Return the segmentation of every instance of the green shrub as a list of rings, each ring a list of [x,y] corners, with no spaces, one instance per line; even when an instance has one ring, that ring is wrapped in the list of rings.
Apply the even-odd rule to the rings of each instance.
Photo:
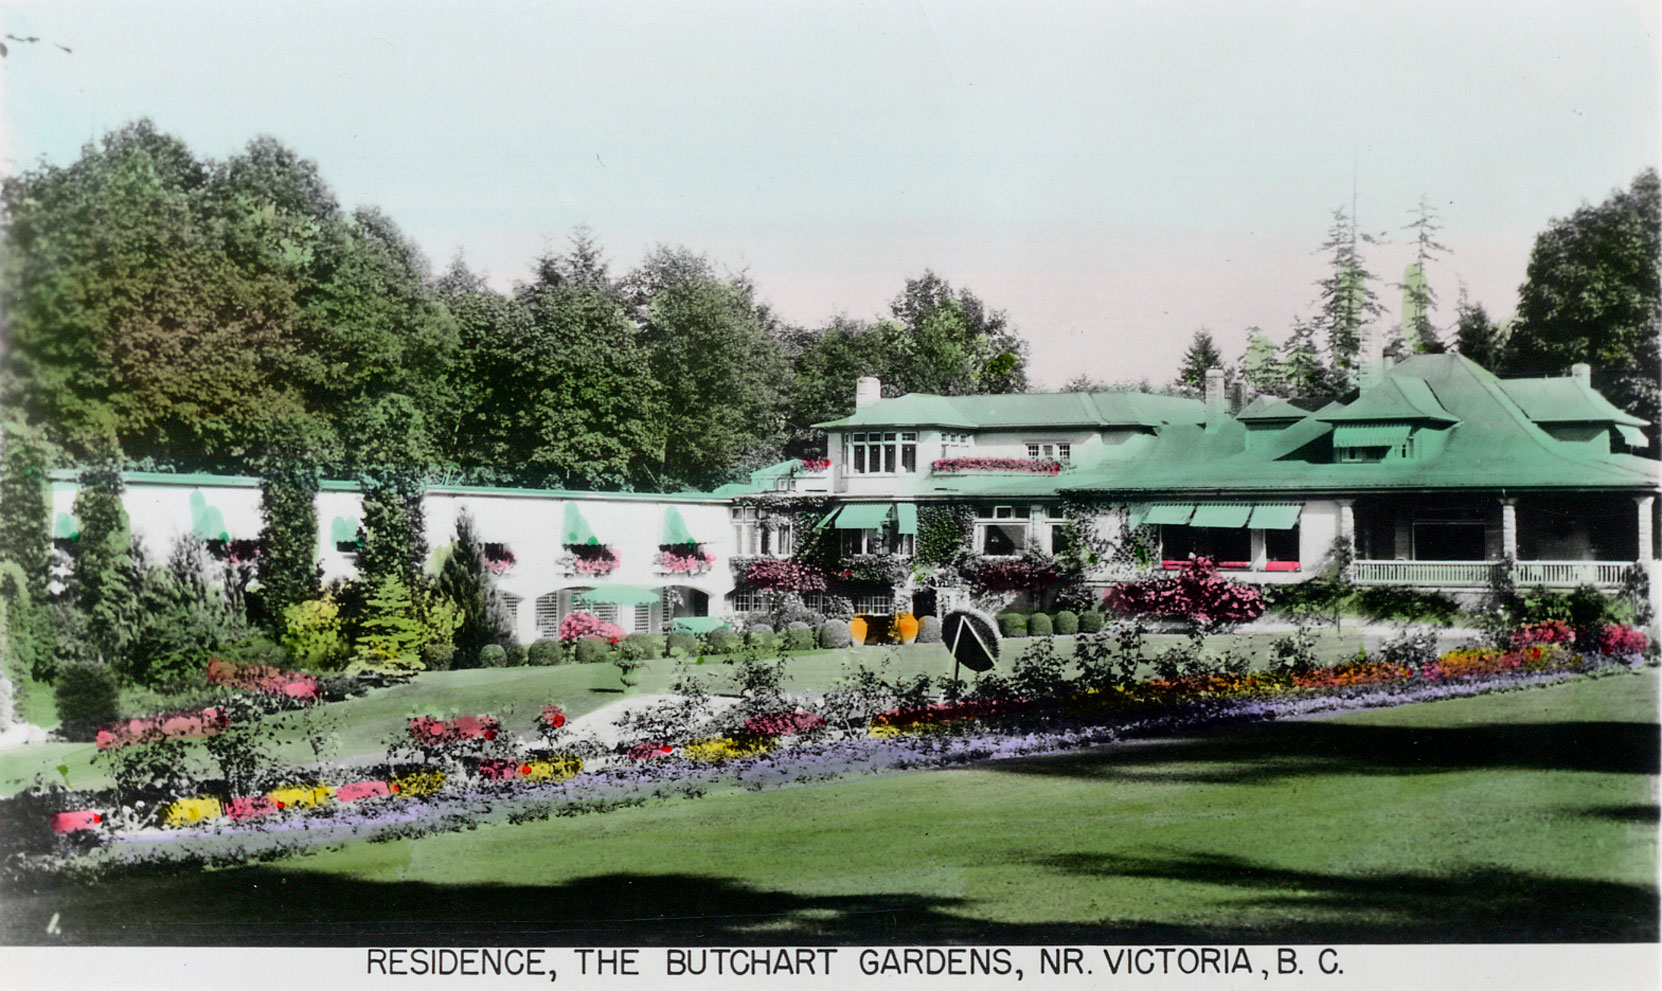
[[[540,666],[553,666],[562,663],[565,659],[561,641],[545,638],[536,641],[530,645],[528,652],[528,661],[531,665]]]
[[[606,639],[596,637],[582,637],[575,642],[574,655],[576,662],[582,664],[601,662],[607,660],[610,652],[610,646]]]
[[[617,644],[618,657],[621,661],[638,662],[646,660],[649,656],[647,645],[631,637],[626,637]]]
[[[504,648],[506,658],[505,662],[507,666],[515,667],[524,666],[528,663],[528,651],[526,646],[518,643],[508,643]]]
[[[632,642],[640,645],[643,658],[658,658],[666,656],[667,646],[667,637],[663,634],[633,633],[625,636],[625,642]]]
[[[1028,635],[1033,636],[1050,636],[1055,632],[1051,617],[1043,612],[1035,612],[1028,617]]]
[[[666,636],[666,656],[673,657],[689,657],[698,654],[698,641],[692,633],[684,630],[670,630]]]
[[[919,631],[915,643],[942,643],[942,626],[940,618],[932,615],[925,615],[919,619]]]
[[[847,623],[834,620],[829,620],[819,627],[819,646],[827,649],[852,646],[852,635]]]
[[[453,662],[456,651],[452,643],[438,642],[424,645],[421,652],[421,658],[425,669],[429,671],[441,671],[450,670]]]
[[[1078,633],[1080,629],[1080,618],[1078,614],[1070,610],[1062,610],[1056,613],[1054,620],[1054,633],[1061,635],[1070,635]]]
[[[85,664],[72,664],[59,668],[54,693],[60,720],[60,734],[72,741],[93,741],[99,726],[114,722],[118,717],[118,690],[113,673],[105,667]]]
[[[745,640],[747,645],[763,652],[770,652],[774,650],[776,641],[775,633],[769,625],[757,623],[748,627],[745,633]]]
[[[794,621],[786,625],[784,632],[784,649],[794,651],[802,651],[814,649],[816,645],[815,630],[807,622]]]
[[[1022,637],[1028,635],[1028,619],[1024,614],[1013,612],[1000,612],[995,618],[998,624],[1001,637]]]
[[[739,636],[735,631],[724,629],[717,629],[709,632],[705,637],[705,653],[712,655],[727,655],[735,653],[738,649],[741,641]]]
[[[507,653],[503,646],[499,644],[492,643],[480,648],[480,668],[498,668],[507,666]]]
[[[1106,626],[1106,616],[1101,612],[1093,609],[1078,614],[1078,629],[1079,633],[1093,634],[1101,631]]]

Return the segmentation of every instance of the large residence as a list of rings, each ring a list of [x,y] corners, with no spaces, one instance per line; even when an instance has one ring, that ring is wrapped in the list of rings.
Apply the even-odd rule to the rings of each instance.
[[[884,397],[875,378],[860,381],[853,414],[825,424],[827,459],[783,462],[709,493],[654,494],[429,486],[423,495],[429,547],[449,544],[463,509],[473,516],[524,643],[553,634],[566,613],[583,608],[635,630],[656,631],[679,617],[713,619],[755,608],[761,596],[747,579],[759,559],[793,557],[812,547],[832,593],[848,596],[859,611],[938,608],[962,590],[939,588],[919,556],[920,519],[955,519],[963,546],[990,561],[1054,555],[1085,529],[1099,553],[1087,577],[1100,584],[1131,569],[1174,568],[1192,555],[1209,556],[1242,581],[1297,582],[1332,566],[1348,546],[1353,581],[1455,591],[1483,589],[1503,567],[1518,585],[1614,587],[1635,563],[1655,575],[1659,462],[1643,455],[1646,423],[1616,408],[1591,388],[1586,365],[1557,378],[1503,380],[1457,355],[1424,355],[1369,369],[1353,399],[1312,409],[1291,400],[1260,397],[1234,410],[1215,372],[1202,400],[1124,392]],[[153,561],[187,532],[229,546],[256,539],[261,526],[257,478],[136,473],[126,475],[125,506]],[[350,576],[361,523],[357,485],[326,481],[316,499],[324,577]],[[74,474],[54,475],[55,537],[73,538]]]

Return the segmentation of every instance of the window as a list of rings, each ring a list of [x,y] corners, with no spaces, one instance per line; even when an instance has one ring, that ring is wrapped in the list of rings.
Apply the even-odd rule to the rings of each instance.
[[[792,524],[788,521],[782,520],[775,524],[773,531],[774,539],[774,554],[782,557],[789,556],[794,553],[794,536]]]
[[[1270,529],[1264,531],[1266,558],[1267,562],[1276,563],[1298,562],[1300,558],[1299,549],[1299,532],[1296,526],[1290,529]]]
[[[752,506],[735,506],[730,508],[730,518],[733,524],[735,539],[735,553],[742,555],[755,555],[761,552],[761,535],[758,523],[758,509]]]
[[[843,552],[844,556],[868,554],[884,554],[888,552],[888,544],[884,529],[869,529],[853,530],[843,530]]]
[[[917,432],[896,432],[858,433],[850,435],[848,462],[850,472],[864,474],[894,474],[898,471],[915,472],[917,463]]]
[[[760,591],[749,590],[751,591],[736,591],[730,594],[731,611],[735,613],[744,613],[764,611],[768,608],[764,593]]]
[[[863,595],[854,597],[852,601],[855,613],[878,614],[887,614],[893,612],[894,603],[892,597],[888,595],[876,594],[878,595]]]
[[[902,471],[910,473],[916,471],[917,457],[917,434],[913,432],[904,432],[901,436],[901,461]]]
[[[1025,550],[1027,542],[1027,527],[1025,523],[986,523],[977,525],[980,532],[979,548],[982,554],[1004,556],[1018,554]]]
[[[943,447],[960,446],[969,446],[971,443],[971,438],[969,434],[963,433],[943,433],[942,438]]]
[[[1056,446],[1056,459],[1061,462],[1069,462],[1071,457],[1071,443],[1058,443]]]
[[[652,613],[653,608],[651,604],[639,604],[634,607],[632,632],[647,632],[651,631]]]
[[[1337,449],[1338,459],[1341,463],[1370,463],[1383,461],[1390,449],[1383,447],[1348,447]]]
[[[994,506],[988,515],[982,518],[1001,519],[1027,519],[1031,509],[1025,505],[1020,506]]]
[[[522,596],[511,593],[503,593],[502,598],[510,627],[517,629],[519,606],[523,600]]]
[[[1028,442],[1026,446],[1029,458],[1036,460],[1041,459],[1063,461],[1068,460],[1072,444],[1066,443],[1039,441],[1041,442]]]

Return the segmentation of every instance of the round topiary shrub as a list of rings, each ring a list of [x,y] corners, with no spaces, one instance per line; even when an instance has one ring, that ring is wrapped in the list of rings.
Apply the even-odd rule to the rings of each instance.
[[[422,648],[421,657],[425,669],[429,671],[443,671],[451,669],[456,652],[454,645],[449,643],[429,643]]]
[[[511,667],[525,666],[528,662],[528,651],[526,646],[518,643],[511,643],[503,646],[506,655],[505,664]]]
[[[942,642],[942,626],[940,618],[932,615],[927,615],[920,618],[919,632],[914,643],[937,643]]]
[[[675,657],[688,657],[698,654],[698,642],[695,636],[687,631],[678,629],[669,631],[666,637],[666,656]]]
[[[1041,612],[1036,612],[1029,616],[1027,623],[1029,636],[1049,636],[1054,633],[1053,622],[1048,614]]]
[[[847,623],[834,620],[829,620],[819,627],[819,645],[823,648],[831,649],[852,646],[852,636]]]
[[[815,629],[807,623],[800,621],[789,622],[784,630],[785,644],[785,649],[793,651],[802,651],[814,649],[816,645]]]
[[[553,666],[562,663],[565,658],[561,643],[553,639],[546,638],[538,640],[531,644],[528,650],[528,662],[535,666]]]
[[[775,648],[776,638],[773,629],[766,624],[757,623],[748,627],[745,633],[745,639],[747,645],[761,651],[771,651]]]
[[[1028,632],[1028,619],[1024,614],[1009,612],[998,613],[995,618],[998,624],[1000,635],[1007,638],[1012,637],[1025,637]]]
[[[1104,628],[1106,619],[1104,614],[1094,609],[1078,614],[1078,628],[1080,633],[1092,634],[1100,632]]]
[[[666,655],[667,646],[665,634],[633,633],[626,636],[625,641],[634,642],[640,645],[644,658],[660,658]]]
[[[54,693],[60,720],[60,733],[65,739],[79,742],[94,740],[98,727],[114,722],[118,717],[118,692],[114,674],[104,667],[85,664],[70,664],[58,670]]]
[[[1054,616],[1054,632],[1059,635],[1070,635],[1078,633],[1080,629],[1080,618],[1078,614],[1070,610],[1061,610]]]
[[[735,631],[723,629],[709,631],[705,638],[705,653],[712,655],[727,655],[736,652],[740,643],[739,635]]]
[[[631,637],[625,637],[617,646],[619,658],[625,661],[639,662],[649,658],[648,648],[646,644]]]
[[[480,666],[486,668],[497,668],[507,666],[507,654],[502,644],[486,644],[480,651]]]
[[[574,656],[577,663],[596,663],[606,661],[610,652],[610,646],[607,640],[596,637],[582,637],[575,642]]]

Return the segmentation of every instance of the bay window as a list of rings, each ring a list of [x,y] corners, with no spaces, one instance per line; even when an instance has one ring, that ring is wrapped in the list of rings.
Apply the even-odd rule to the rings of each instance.
[[[890,431],[886,432],[861,432],[847,435],[844,446],[845,454],[844,460],[849,472],[857,474],[895,474],[899,472],[911,473],[917,471],[917,433],[913,431]]]

